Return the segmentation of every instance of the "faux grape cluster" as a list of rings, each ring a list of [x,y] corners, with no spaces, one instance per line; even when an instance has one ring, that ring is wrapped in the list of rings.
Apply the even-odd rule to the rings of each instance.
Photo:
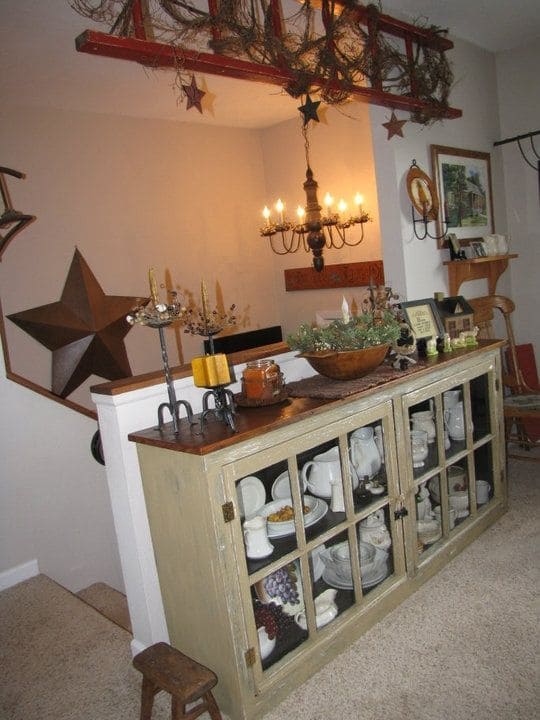
[[[297,604],[299,601],[299,595],[297,591],[296,580],[293,576],[293,572],[286,567],[283,567],[264,578],[264,588],[269,597],[273,599],[277,599],[283,603]]]
[[[286,637],[295,625],[293,617],[288,615],[283,611],[282,607],[272,602],[268,604],[263,604],[256,600],[254,610],[255,621],[257,628],[265,626],[266,631],[269,639],[280,638]]]

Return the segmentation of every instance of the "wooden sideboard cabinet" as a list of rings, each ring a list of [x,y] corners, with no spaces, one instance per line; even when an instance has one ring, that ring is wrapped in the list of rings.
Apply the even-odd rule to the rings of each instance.
[[[420,361],[414,372],[348,398],[330,401],[302,398],[263,408],[238,409],[236,435],[221,423],[211,421],[203,434],[193,433],[182,419],[180,434],[152,429],[130,434],[137,446],[149,521],[171,643],[213,669],[220,678],[215,692],[220,706],[233,720],[258,718],[388,613],[501,516],[507,505],[499,354],[502,342],[484,341],[478,347]],[[268,514],[267,503],[292,507],[293,519],[267,524],[272,553],[260,559],[247,559],[243,527],[246,514]],[[429,442],[412,453],[411,428],[424,432]],[[324,482],[328,465],[333,465],[336,488],[332,499]],[[377,439],[375,456],[370,436]],[[331,603],[314,602],[321,596]]]

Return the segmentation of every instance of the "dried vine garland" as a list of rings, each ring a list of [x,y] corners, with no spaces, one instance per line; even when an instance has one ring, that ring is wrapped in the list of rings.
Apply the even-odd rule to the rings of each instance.
[[[356,18],[355,9],[359,6],[355,0],[345,0],[336,12],[335,0],[321,0],[322,32],[315,31],[318,14],[309,0],[300,4],[298,10],[284,21],[278,31],[270,0],[221,0],[214,15],[197,7],[188,0],[146,0],[145,26],[148,38],[178,47],[191,47],[202,51],[201,38],[206,38],[206,45],[217,53],[246,59],[255,63],[287,68],[295,78],[284,89],[295,99],[317,87],[326,104],[339,104],[349,98],[353,88],[368,80],[371,85],[399,95],[409,95],[413,85],[416,97],[430,104],[431,110],[413,113],[411,119],[424,125],[441,118],[448,108],[448,99],[453,80],[453,73],[444,51],[417,45],[412,61],[378,30],[379,6],[367,5],[371,20],[369,33],[365,32]],[[110,24],[110,33],[128,37],[134,34],[132,12],[134,0],[71,0],[70,4],[77,12],[95,21]],[[444,32],[434,26],[427,26],[432,33]],[[177,74],[182,74],[180,51]]]

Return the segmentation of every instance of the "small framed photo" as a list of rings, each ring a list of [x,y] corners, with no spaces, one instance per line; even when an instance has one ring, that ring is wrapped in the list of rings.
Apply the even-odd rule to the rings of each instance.
[[[455,255],[458,255],[461,249],[461,247],[460,242],[455,233],[449,233],[447,236],[448,241],[450,246],[452,250]]]
[[[430,298],[419,300],[402,302],[401,305],[405,318],[411,329],[415,337],[416,341],[421,340],[428,340],[443,336],[444,330],[435,300]]]
[[[482,241],[471,241],[470,244],[474,252],[474,257],[478,258],[487,256],[486,250],[484,245]]]

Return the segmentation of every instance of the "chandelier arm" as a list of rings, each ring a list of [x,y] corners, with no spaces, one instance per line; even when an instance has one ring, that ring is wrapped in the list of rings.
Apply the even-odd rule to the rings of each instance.
[[[360,239],[356,240],[347,240],[345,231],[344,230],[343,236],[344,244],[350,247],[353,247],[358,245],[363,241],[364,237],[364,223],[359,223],[361,227],[360,234]]]
[[[346,236],[346,228],[342,226],[341,228],[339,224],[336,224],[334,227],[340,242],[339,246],[337,243],[337,239],[333,237],[332,241],[334,249],[342,249],[346,243],[345,234]]]
[[[282,237],[281,243],[282,241],[283,248],[282,250],[278,249],[274,244],[274,235],[269,236],[271,248],[274,253],[280,255],[285,255],[291,253],[296,252],[297,248],[293,250],[292,245],[288,246],[284,239],[284,235],[282,231],[281,235]]]

